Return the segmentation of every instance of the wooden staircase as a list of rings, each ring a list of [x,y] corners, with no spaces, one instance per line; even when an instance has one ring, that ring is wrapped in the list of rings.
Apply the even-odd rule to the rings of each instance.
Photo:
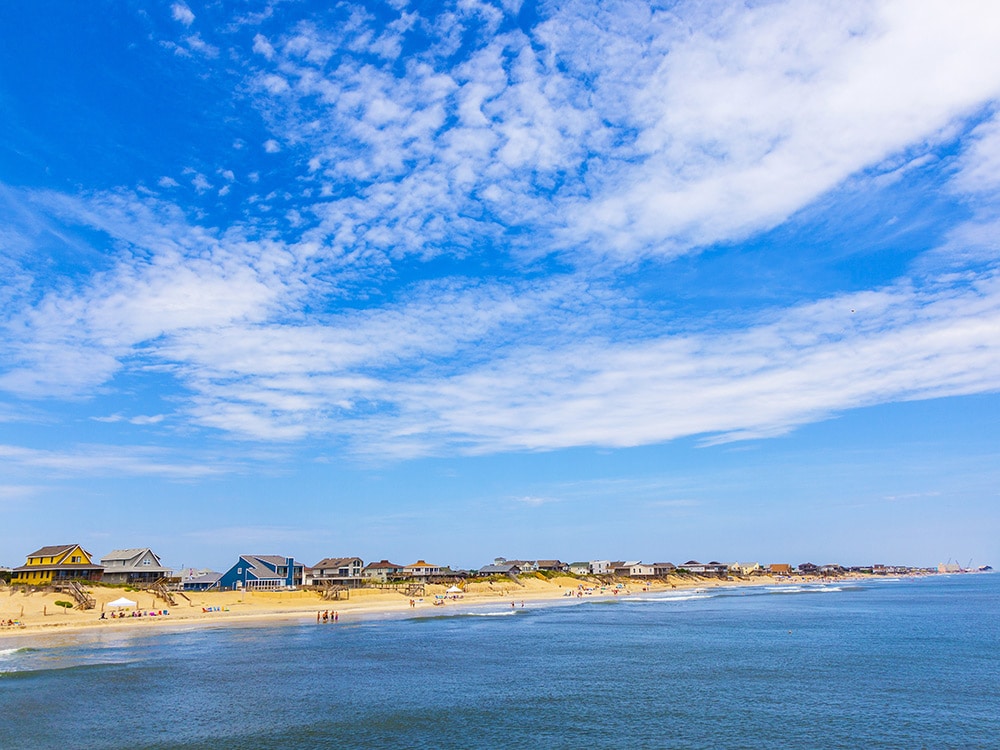
[[[410,598],[419,597],[423,597],[425,594],[425,585],[421,583],[413,583],[407,584],[406,588],[401,593]]]
[[[146,587],[145,590],[168,603],[171,606],[177,606],[175,596],[181,597],[190,602],[190,598],[179,591],[170,591],[166,586],[168,579],[161,578]]]
[[[94,608],[96,604],[96,600],[87,592],[78,581],[70,581],[58,582],[54,584],[55,589],[60,592],[69,593],[76,601],[76,609],[86,610]]]
[[[348,587],[341,585],[331,585],[325,587],[322,592],[322,598],[325,600],[346,600],[350,598],[350,590]]]

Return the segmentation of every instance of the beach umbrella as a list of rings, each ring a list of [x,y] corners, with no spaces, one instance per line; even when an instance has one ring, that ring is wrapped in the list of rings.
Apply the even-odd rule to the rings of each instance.
[[[122,608],[129,607],[133,608],[137,606],[137,603],[124,597],[120,598],[108,603],[108,607]]]

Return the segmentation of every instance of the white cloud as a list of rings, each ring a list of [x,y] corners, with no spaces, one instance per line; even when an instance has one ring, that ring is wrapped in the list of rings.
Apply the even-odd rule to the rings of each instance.
[[[280,147],[277,141],[273,139],[268,139],[263,145],[265,152],[272,154],[280,151]]]
[[[180,461],[169,451],[147,447],[112,445],[88,445],[65,451],[28,449],[23,447],[0,444],[0,465],[59,476],[155,476],[179,480],[211,477],[230,472],[232,468],[219,462],[195,461]]]
[[[959,161],[957,178],[951,183],[956,191],[975,195],[986,194],[992,199],[1000,188],[1000,115],[996,115],[975,128],[970,135],[969,143]]]
[[[219,48],[205,42],[199,34],[194,34],[184,38],[184,41],[190,51],[196,52],[208,58],[213,59],[219,56]]]
[[[201,193],[213,188],[213,186],[204,175],[198,173],[192,178],[191,183],[198,193]]]
[[[263,56],[269,60],[273,59],[275,52],[274,48],[264,36],[260,34],[257,34],[254,39],[253,50],[254,52]]]
[[[557,499],[535,496],[524,496],[515,498],[515,503],[536,507],[547,504],[556,503],[561,502]]]
[[[897,152],[938,138],[957,118],[968,116],[1000,92],[1000,59],[986,60],[1000,32],[1000,16],[991,4],[978,4],[956,13],[952,7],[891,2],[872,4],[768,4],[749,9],[731,9],[683,36],[674,27],[664,31],[674,41],[652,72],[645,61],[632,83],[611,93],[611,102],[628,102],[614,121],[619,127],[637,130],[630,149],[610,152],[616,168],[600,170],[609,157],[601,155],[596,176],[596,201],[568,201],[565,241],[605,245],[625,254],[649,248],[670,254],[773,226],[852,174]],[[550,21],[553,52],[566,54],[571,65],[590,66],[589,45],[581,45],[574,27]],[[635,59],[630,49],[623,59]]]
[[[195,15],[185,3],[174,3],[171,8],[173,18],[186,26],[190,26],[195,19]]]
[[[161,422],[165,419],[165,415],[139,415],[132,417],[127,417],[121,414],[115,414],[110,416],[100,417],[92,417],[93,421],[109,423],[127,422],[134,425],[144,426],[157,424]]]
[[[179,183],[171,177],[167,176],[162,176],[158,181],[158,186],[165,188],[170,188],[179,187]]]

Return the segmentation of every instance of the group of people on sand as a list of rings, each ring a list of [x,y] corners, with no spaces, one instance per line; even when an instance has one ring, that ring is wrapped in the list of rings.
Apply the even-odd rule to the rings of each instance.
[[[162,616],[169,613],[165,610],[151,611],[147,614],[142,609],[129,612],[121,611],[112,611],[110,614],[110,619],[120,619],[142,617],[148,616],[152,617],[157,616]],[[102,611],[99,619],[104,620],[109,618],[106,613]]]
[[[4,620],[0,619],[0,627],[8,628],[15,627],[25,627],[19,620],[15,620],[11,619]]]
[[[339,612],[327,610],[317,612],[316,620],[317,624],[321,622],[325,623],[334,622],[339,622]]]

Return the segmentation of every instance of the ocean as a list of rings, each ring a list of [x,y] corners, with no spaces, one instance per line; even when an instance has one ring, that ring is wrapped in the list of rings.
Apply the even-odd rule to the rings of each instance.
[[[107,632],[61,635],[40,641],[0,639],[0,749],[15,750],[66,748],[191,749],[422,748],[1000,748],[1000,575],[958,576],[785,587],[752,587],[536,604],[511,610],[508,605],[454,606],[415,615],[355,619],[344,615],[338,624],[257,624],[134,635]]]

